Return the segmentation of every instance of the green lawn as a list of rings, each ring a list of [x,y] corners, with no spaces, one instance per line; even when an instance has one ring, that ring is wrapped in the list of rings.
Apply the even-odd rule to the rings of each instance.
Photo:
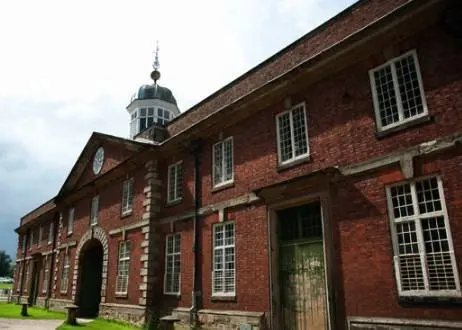
[[[21,306],[13,303],[0,303],[0,318],[4,318],[27,319],[65,319],[65,314],[63,313],[47,311],[47,310],[40,308],[28,307],[28,312],[29,316],[25,317],[20,315],[21,310]]]
[[[72,326],[65,324],[59,326],[56,330],[99,330],[140,330],[141,328],[136,327],[116,322],[101,319],[97,319],[89,323],[81,324],[76,326]]]
[[[12,288],[12,283],[0,283],[0,289],[3,289]]]

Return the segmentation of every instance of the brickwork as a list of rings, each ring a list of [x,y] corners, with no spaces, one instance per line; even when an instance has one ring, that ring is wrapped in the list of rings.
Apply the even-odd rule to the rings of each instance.
[[[194,274],[193,263],[196,250],[199,259],[197,273],[199,277],[198,314],[203,329],[239,329],[242,325],[264,330],[274,321],[280,298],[277,293],[280,284],[270,275],[278,272],[277,245],[270,246],[269,239],[278,235],[271,213],[276,204],[293,205],[324,192],[323,215],[328,274],[329,306],[333,329],[343,329],[350,319],[350,329],[400,329],[406,326],[420,328],[425,320],[438,329],[441,319],[457,326],[461,311],[460,296],[453,299],[403,299],[398,295],[393,264],[393,253],[385,190],[388,184],[435,174],[442,179],[458,271],[462,274],[462,189],[460,184],[462,153],[460,146],[462,121],[462,54],[457,38],[435,17],[417,33],[402,31],[394,42],[379,38],[349,66],[314,81],[288,81],[282,97],[273,102],[263,102],[238,123],[218,122],[209,130],[195,131],[202,139],[202,154],[198,171],[201,185],[199,210],[194,210],[194,161],[187,144],[169,145],[169,141],[125,163],[132,150],[103,143],[108,159],[100,177],[92,174],[90,161],[71,193],[56,204],[54,219],[60,214],[55,254],[51,306],[59,310],[66,302],[75,302],[80,252],[85,243],[94,237],[102,243],[104,251],[101,315],[107,318],[117,318],[138,324],[172,313],[181,319],[178,328],[185,328],[190,323]],[[347,12],[302,39],[237,82],[172,122],[167,128],[171,137],[225,105],[284,72],[406,2],[402,0],[386,1],[372,0],[359,2]],[[378,134],[369,75],[369,71],[391,58],[415,49],[419,63],[429,115],[423,123],[409,125],[394,133]],[[305,103],[310,156],[299,163],[281,167],[278,161],[276,116],[291,106],[301,102]],[[213,244],[213,227],[223,221],[232,221],[235,225],[235,296],[212,296]],[[165,257],[165,237],[171,233],[180,233],[181,256],[180,291],[178,295],[164,295]],[[212,148],[215,143],[233,136],[233,182],[225,187],[214,188],[212,182],[213,165]],[[115,296],[119,243],[125,240],[130,242],[129,285],[127,295]],[[183,161],[183,195],[180,202],[167,204],[167,167],[179,160]],[[121,216],[122,182],[132,176],[135,182],[132,214]],[[71,253],[72,290],[61,294],[59,288],[64,253]],[[89,223],[91,198],[97,194],[100,198],[98,225],[92,228]],[[67,217],[70,206],[76,208],[73,233],[67,235]],[[42,244],[25,250],[30,267],[30,253],[43,254],[50,246]],[[199,240],[195,251],[193,216],[198,211]],[[309,180],[308,175],[326,180],[325,186]],[[263,192],[276,184],[280,184],[267,199]],[[19,241],[17,257],[25,258]],[[26,297],[29,283],[21,294]],[[436,151],[437,144],[446,147]],[[412,320],[408,324],[398,320]]]

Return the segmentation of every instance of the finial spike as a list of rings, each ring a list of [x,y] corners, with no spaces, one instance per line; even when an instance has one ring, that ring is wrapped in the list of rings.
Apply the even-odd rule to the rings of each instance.
[[[157,40],[156,43],[155,58],[153,64],[153,69],[157,71],[158,70],[160,65],[159,60],[159,43]]]

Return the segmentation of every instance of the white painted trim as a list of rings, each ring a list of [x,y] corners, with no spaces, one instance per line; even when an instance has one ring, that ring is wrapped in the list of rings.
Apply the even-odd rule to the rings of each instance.
[[[108,234],[111,236],[118,235],[116,234],[120,234],[124,231],[128,231],[137,229],[147,225],[149,225],[149,220],[144,220],[128,225],[114,229],[110,230]]]
[[[382,132],[392,128],[412,121],[418,118],[423,117],[428,115],[428,109],[425,96],[419,62],[415,48],[397,57],[391,59],[381,65],[369,70],[369,74],[370,82],[373,98],[374,109],[377,127],[377,131]],[[403,58],[413,56],[419,86],[420,94],[422,100],[423,112],[415,116],[405,119],[403,113],[404,113],[398,82],[395,63]],[[379,105],[378,103],[377,88],[374,77],[374,73],[388,66],[390,66],[392,74],[393,85],[395,92],[397,106],[399,119],[396,123],[390,124],[386,126],[382,126],[381,121]]]
[[[122,186],[122,190],[121,211],[121,216],[125,216],[131,214],[133,211],[134,189],[134,177],[132,176],[123,181]],[[124,201],[125,192],[127,195],[127,199],[125,200]]]
[[[100,209],[99,202],[99,195],[95,195],[92,199],[91,201],[90,214],[90,225],[93,226],[97,225],[98,223],[99,213]]]
[[[165,264],[164,273],[163,294],[166,295],[180,296],[181,294],[181,268],[182,270],[181,261],[181,250],[182,246],[181,239],[182,235],[179,233],[172,233],[165,236]],[[168,291],[167,286],[167,256],[172,254],[173,258],[176,254],[180,256],[180,266],[179,279],[178,292],[170,291]],[[168,238],[170,237],[174,237],[173,242],[173,247],[175,244],[175,239],[178,239],[180,242],[180,248],[179,252],[174,252],[170,254],[168,252]],[[175,274],[174,270],[171,275]],[[173,261],[173,266],[174,264],[174,259]],[[171,268],[174,269],[174,267]]]
[[[230,184],[234,182],[235,169],[234,168],[234,146],[233,135],[212,145],[212,188],[218,188]],[[214,155],[215,153],[215,149],[218,145],[222,145],[222,162],[221,166],[223,166],[222,175],[225,175],[226,162],[225,155],[225,144],[229,141],[231,141],[231,164],[232,162],[231,171],[231,179],[223,181],[216,183],[215,180],[215,159]],[[224,180],[222,176],[221,180]]]
[[[309,140],[308,129],[308,123],[306,111],[306,106],[305,102],[301,102],[291,107],[290,109],[277,114],[275,118],[276,122],[277,143],[278,161],[278,165],[286,165],[299,160],[307,158],[310,156]],[[307,147],[307,152],[304,154],[295,157],[295,145],[294,132],[293,115],[293,111],[299,108],[300,106],[303,110],[304,119],[305,123],[305,135]],[[289,113],[289,119],[290,123],[289,126],[291,137],[292,156],[289,160],[282,161],[280,142],[281,144],[279,118]]]
[[[394,255],[395,277],[399,295],[405,297],[459,297],[462,295],[460,285],[457,264],[455,257],[451,230],[445,201],[444,190],[442,184],[441,176],[430,175],[411,180],[403,181],[390,185],[385,188],[387,201],[388,214]],[[429,283],[429,279],[426,263],[426,256],[424,242],[421,225],[421,219],[434,217],[435,216],[443,217],[446,230],[449,251],[446,251],[450,254],[456,289],[454,290],[430,290]],[[424,282],[425,289],[421,290],[409,290],[403,291],[401,281],[401,277],[398,259],[400,255],[397,238],[396,224],[405,222],[414,222],[416,233]],[[433,178],[437,179],[438,188],[442,211],[437,211],[421,215],[418,209],[418,201],[416,191],[416,182]],[[410,189],[413,202],[414,215],[399,219],[394,219],[393,205],[391,199],[391,188],[398,186],[406,185],[410,184]]]
[[[212,227],[212,274],[211,278],[212,292],[212,297],[235,297],[237,289],[237,283],[236,279],[237,275],[236,262],[237,258],[236,239],[236,221],[225,221],[227,222],[214,223]],[[234,251],[234,279],[233,277],[234,282],[233,284],[234,290],[229,292],[225,292],[225,286],[224,275],[226,267],[225,266],[226,255],[224,251],[229,247],[233,247]],[[215,247],[215,235],[217,227],[225,227],[229,224],[233,224],[233,244],[229,245],[223,244],[223,246]],[[222,268],[223,276],[223,291],[215,291],[214,283],[215,273],[215,253],[217,249],[222,250],[223,252],[223,270]],[[223,228],[223,243],[225,243],[225,231]]]
[[[68,212],[67,230],[67,235],[69,235],[73,233],[73,225],[75,217],[75,208],[73,207],[71,207]]]
[[[115,292],[116,296],[125,295],[127,295],[128,291],[129,282],[130,276],[130,269],[131,249],[131,245],[129,241],[125,240],[119,242],[118,247],[117,269],[116,278],[115,288]],[[120,264],[123,261],[127,261],[128,263],[127,285],[126,290],[122,291],[117,291],[118,289],[119,274]],[[128,252],[128,257],[121,258],[120,251],[121,253],[121,246],[124,245],[129,245],[127,246]]]
[[[179,198],[178,183],[178,176],[179,178],[178,172],[181,164],[181,168],[180,168],[183,173],[182,174],[184,177],[184,174],[183,161],[181,160],[168,166],[167,175],[167,203],[173,203],[180,202],[182,199],[182,193],[180,197]],[[175,198],[171,199],[170,192],[170,185],[172,184],[171,179],[171,173],[169,173],[173,170],[175,171],[174,176],[174,183],[173,181],[174,187],[173,186],[174,193],[174,197]],[[182,190],[183,188],[184,183],[184,179],[183,177],[182,181],[180,189]]]

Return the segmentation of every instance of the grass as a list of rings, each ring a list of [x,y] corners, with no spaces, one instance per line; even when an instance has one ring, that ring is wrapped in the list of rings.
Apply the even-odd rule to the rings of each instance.
[[[46,309],[32,307],[28,307],[28,312],[29,316],[25,317],[21,316],[20,314],[22,306],[12,303],[0,303],[0,318],[28,319],[65,319],[65,313],[47,311]]]
[[[8,289],[12,288],[12,283],[0,283],[0,289]]]
[[[57,330],[100,330],[140,330],[141,328],[136,327],[129,325],[113,321],[101,319],[96,319],[96,320],[83,324],[78,324],[77,326],[73,326],[65,324],[63,324],[56,329]]]

